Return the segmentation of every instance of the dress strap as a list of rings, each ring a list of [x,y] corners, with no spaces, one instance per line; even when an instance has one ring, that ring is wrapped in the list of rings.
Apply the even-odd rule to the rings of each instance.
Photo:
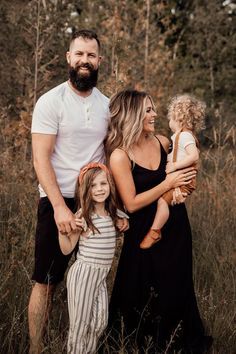
[[[158,141],[160,145],[161,149],[161,153],[164,152],[165,156],[167,154],[165,149],[162,144],[159,138],[155,135],[154,136]]]

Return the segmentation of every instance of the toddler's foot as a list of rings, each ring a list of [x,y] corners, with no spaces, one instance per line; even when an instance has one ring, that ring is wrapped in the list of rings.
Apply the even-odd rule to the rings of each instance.
[[[161,240],[161,230],[159,229],[150,229],[140,244],[140,248],[143,249],[147,249],[154,245],[156,243]]]

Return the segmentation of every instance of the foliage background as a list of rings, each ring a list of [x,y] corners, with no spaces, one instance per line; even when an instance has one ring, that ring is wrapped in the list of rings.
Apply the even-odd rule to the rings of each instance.
[[[103,63],[100,74],[99,87],[108,97],[121,88],[130,87],[148,90],[153,97],[157,107],[158,117],[157,130],[167,135],[166,108],[169,98],[177,93],[189,92],[206,101],[208,107],[206,129],[200,136],[202,148],[202,163],[197,192],[188,200],[188,209],[193,231],[194,269],[195,283],[200,309],[208,332],[213,334],[215,339],[213,353],[234,354],[236,345],[235,330],[235,274],[236,250],[234,241],[235,219],[235,130],[234,124],[236,105],[235,95],[236,63],[236,5],[234,1],[205,0],[113,0],[107,1],[27,0],[0,1],[0,79],[0,130],[1,163],[0,178],[1,203],[0,226],[1,234],[0,257],[1,278],[0,283],[0,345],[1,353],[26,353],[28,349],[27,324],[27,306],[31,283],[30,279],[33,259],[35,219],[37,199],[37,181],[32,167],[30,133],[32,112],[36,99],[47,90],[67,79],[65,55],[71,32],[76,28],[92,28],[99,34],[102,44]],[[66,296],[63,284],[58,290],[55,300],[57,310],[50,317],[44,353],[64,353],[67,327]],[[125,352],[124,339],[120,338],[120,351]],[[111,285],[113,278],[112,274],[109,280]]]

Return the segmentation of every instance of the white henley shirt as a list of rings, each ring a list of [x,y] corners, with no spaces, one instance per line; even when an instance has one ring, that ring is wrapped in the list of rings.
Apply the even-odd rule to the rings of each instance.
[[[34,109],[33,115],[31,133],[52,134],[57,136],[55,146],[51,158],[51,162],[54,169],[59,187],[64,197],[74,197],[75,191],[75,184],[81,168],[88,163],[94,161],[103,163],[105,159],[103,142],[107,132],[108,121],[109,117],[108,111],[109,99],[100,92],[97,88],[93,88],[91,95],[85,98],[78,95],[74,92],[66,81],[41,96],[37,102]],[[40,197],[46,196],[45,192],[39,184]]]

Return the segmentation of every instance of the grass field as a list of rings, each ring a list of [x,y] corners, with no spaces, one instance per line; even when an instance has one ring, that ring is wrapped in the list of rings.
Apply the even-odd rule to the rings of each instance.
[[[235,215],[236,210],[235,199],[235,151],[231,148],[225,146],[216,140],[213,148],[202,152],[202,165],[198,177],[198,190],[186,201],[193,232],[194,274],[195,287],[200,311],[207,330],[214,336],[214,345],[211,353],[228,354],[234,354],[236,346],[235,306],[236,292],[235,276],[236,254],[236,248],[234,239],[236,226]],[[2,159],[1,186],[1,216],[0,221],[1,235],[0,258],[1,275],[0,290],[0,354],[28,353],[27,305],[32,283],[30,278],[33,264],[34,240],[34,232],[36,215],[37,191],[37,185],[32,168],[28,143],[14,152],[9,149],[5,149]],[[45,341],[44,353],[53,353],[57,354],[66,352],[66,339],[68,322],[67,316],[65,283],[58,287],[54,301],[55,305],[49,320]],[[121,335],[121,346],[120,353],[126,353],[125,340]],[[113,276],[111,274],[109,281],[110,289]]]

